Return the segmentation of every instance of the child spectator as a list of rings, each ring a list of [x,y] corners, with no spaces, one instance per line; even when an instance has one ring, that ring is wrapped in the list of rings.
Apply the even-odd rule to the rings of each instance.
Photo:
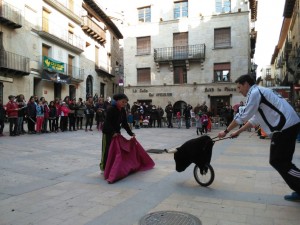
[[[202,132],[205,133],[207,133],[208,117],[204,112],[201,117],[202,128]]]
[[[62,105],[60,110],[61,114],[60,128],[62,132],[67,131],[68,121],[68,117],[69,109],[67,105],[66,106],[66,102],[62,102]]]
[[[40,99],[40,101],[38,101],[38,105],[36,107],[36,132],[39,134],[41,134],[43,122],[44,120],[44,108],[43,103]]]
[[[134,122],[133,116],[131,112],[129,112],[127,118],[127,119],[130,129],[132,129],[133,125],[133,120]]]
[[[133,118],[135,122],[135,128],[138,129],[140,128],[139,123],[139,112],[140,111],[136,110],[133,115]]]
[[[201,118],[201,114],[199,111],[199,113],[195,115],[196,127],[196,131],[197,135],[199,135],[199,131],[201,135],[203,134],[202,125]]]
[[[181,127],[181,114],[179,110],[176,114],[176,120],[178,129],[182,128]]]
[[[54,130],[57,134],[56,125],[56,113],[57,115],[56,108],[54,102],[55,101],[51,101],[49,107],[49,126],[50,132],[54,132]]]

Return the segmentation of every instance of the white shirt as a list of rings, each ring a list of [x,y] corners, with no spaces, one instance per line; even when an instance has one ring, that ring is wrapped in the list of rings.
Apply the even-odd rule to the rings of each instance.
[[[253,125],[260,125],[265,132],[269,135],[276,131],[284,130],[300,122],[300,119],[296,112],[290,104],[280,95],[269,88],[259,87],[257,85],[253,85],[249,90],[247,94],[247,98],[245,106],[236,115],[234,119],[238,124],[242,124],[248,121]]]

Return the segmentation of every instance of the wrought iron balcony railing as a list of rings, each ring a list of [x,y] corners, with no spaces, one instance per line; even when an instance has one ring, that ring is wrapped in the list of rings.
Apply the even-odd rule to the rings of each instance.
[[[0,50],[0,71],[3,72],[7,72],[18,75],[29,75],[30,73],[30,59],[27,57],[22,56],[14,53],[3,50]]]
[[[198,45],[179,46],[173,47],[159,48],[155,48],[154,51],[154,61],[157,62],[165,62],[179,60],[200,60],[204,61],[205,59],[205,48],[206,48],[205,44],[196,44]]]
[[[84,51],[84,40],[78,36],[70,32],[66,29],[61,28],[60,26],[51,21],[44,17],[42,19],[42,27],[38,28],[38,34],[43,37],[52,41],[58,44],[74,51],[77,53],[80,53]]]
[[[22,26],[22,17],[21,10],[13,6],[2,0],[0,0],[0,23],[12,28],[16,29],[17,28],[21,28]]]
[[[102,43],[101,44],[106,42],[106,35],[104,30],[93,21],[91,20],[89,16],[83,16],[83,22],[82,26],[81,26],[83,30],[87,33],[94,39],[100,43]]]

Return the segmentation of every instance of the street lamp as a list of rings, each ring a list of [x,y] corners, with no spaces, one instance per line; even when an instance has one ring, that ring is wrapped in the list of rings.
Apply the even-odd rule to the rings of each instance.
[[[258,66],[258,65],[253,62],[251,64],[251,76],[252,76],[255,81],[256,79],[256,70]]]

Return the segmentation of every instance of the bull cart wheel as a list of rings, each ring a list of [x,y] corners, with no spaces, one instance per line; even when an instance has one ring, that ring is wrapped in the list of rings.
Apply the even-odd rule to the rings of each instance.
[[[194,177],[198,184],[200,184],[202,186],[206,187],[212,184],[214,180],[215,175],[213,167],[209,164],[207,164],[201,169],[196,165],[195,164],[194,171]]]

